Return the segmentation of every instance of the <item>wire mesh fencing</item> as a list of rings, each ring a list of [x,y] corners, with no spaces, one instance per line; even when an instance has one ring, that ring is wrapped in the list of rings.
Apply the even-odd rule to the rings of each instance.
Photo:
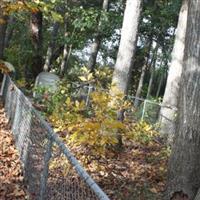
[[[55,133],[48,123],[43,118],[39,112],[35,110],[29,100],[17,87],[12,81],[10,77],[6,75],[4,75],[0,94],[4,104],[5,111],[9,120],[14,137],[17,149],[18,149],[23,166],[24,182],[26,186],[31,200],[109,200],[108,197],[88,174],[79,163],[70,151]]]
[[[140,120],[145,121],[151,124],[154,124],[159,123],[160,119],[160,110],[162,105],[156,102],[146,99],[139,98],[134,96],[128,96],[129,101],[132,102],[133,110],[133,112],[130,112],[135,120]]]

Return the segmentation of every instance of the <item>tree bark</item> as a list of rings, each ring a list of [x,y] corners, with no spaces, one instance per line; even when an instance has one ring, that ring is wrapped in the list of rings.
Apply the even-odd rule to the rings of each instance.
[[[94,71],[95,66],[96,64],[97,56],[99,51],[102,38],[102,37],[99,30],[98,30],[94,39],[93,43],[91,45],[91,50],[90,57],[88,63],[88,68],[91,70],[89,71]],[[109,4],[109,0],[103,0],[102,10],[106,12],[108,12]],[[100,29],[101,23],[101,18],[98,25],[98,29]]]
[[[137,38],[138,27],[142,5],[142,1],[140,0],[127,0],[122,29],[121,35],[121,39],[116,62],[112,80],[112,89],[111,93],[116,96],[116,92],[119,93],[124,94],[126,95],[128,91],[128,86],[133,60],[133,58],[135,54]]]
[[[199,104],[200,94],[200,58],[199,54],[200,50],[200,7],[200,0],[190,0],[188,8],[188,17],[186,35],[184,56],[180,90],[179,113],[177,123],[177,127],[172,151],[169,163],[168,175],[168,180],[166,198],[172,200],[182,199],[189,200],[194,200],[200,187],[200,118],[200,108]]]
[[[194,200],[200,200],[200,188],[197,193],[197,195],[196,195]]]
[[[171,64],[169,70],[166,87],[164,95],[161,109],[160,114],[160,121],[161,125],[160,132],[163,136],[168,137],[169,142],[172,142],[174,134],[175,134],[175,125],[176,117],[178,102],[179,94],[180,82],[182,70],[183,61],[185,44],[185,38],[187,22],[188,3],[187,0],[183,0],[181,9],[180,11],[178,24],[176,34],[175,41],[172,54],[172,59]]]
[[[53,26],[53,28],[51,36],[51,42],[50,42],[48,47],[45,61],[44,68],[43,67],[44,71],[49,71],[50,69],[51,61],[52,55],[53,57],[53,52],[55,47],[56,39],[59,28],[59,23],[57,22],[55,22]]]

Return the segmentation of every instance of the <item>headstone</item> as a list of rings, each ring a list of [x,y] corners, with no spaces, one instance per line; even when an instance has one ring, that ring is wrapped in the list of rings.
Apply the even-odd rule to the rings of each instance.
[[[52,73],[48,72],[41,72],[36,78],[35,84],[35,88],[42,87],[40,88],[44,88],[51,92],[55,92],[56,91],[58,87],[58,83],[60,80],[60,78],[56,75]],[[34,92],[33,95],[34,98],[38,98],[38,96],[37,92]]]

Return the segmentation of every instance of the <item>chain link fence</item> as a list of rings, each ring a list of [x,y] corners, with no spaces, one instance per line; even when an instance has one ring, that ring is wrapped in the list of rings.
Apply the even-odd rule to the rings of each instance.
[[[134,111],[131,113],[133,118],[136,120],[140,120],[148,122],[148,123],[153,125],[154,124],[159,123],[160,119],[160,110],[162,105],[154,101],[148,100],[149,99],[144,99],[133,96],[128,96],[129,101],[131,102],[133,107],[134,107]]]
[[[0,94],[2,98],[7,116],[9,120],[16,144],[23,166],[24,180],[31,200],[109,200],[108,197],[94,181],[83,168],[65,145],[55,133],[48,123],[43,118],[38,111],[35,110],[29,100],[17,87],[12,81],[10,77],[4,74],[4,77],[1,88]]]

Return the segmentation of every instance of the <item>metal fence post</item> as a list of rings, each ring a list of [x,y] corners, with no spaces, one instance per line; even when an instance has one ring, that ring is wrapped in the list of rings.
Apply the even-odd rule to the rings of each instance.
[[[0,91],[0,96],[3,96],[4,91],[5,87],[6,78],[6,74],[4,74],[2,83]]]
[[[86,108],[89,104],[90,96],[91,91],[92,93],[92,88],[94,88],[90,85],[89,85],[87,97],[86,102]]]
[[[45,199],[46,191],[47,184],[48,178],[49,167],[49,163],[52,153],[52,148],[53,142],[51,137],[49,137],[48,140],[47,144],[46,151],[44,158],[44,167],[41,175],[40,186],[40,191],[39,200],[43,200]]]
[[[146,102],[148,101],[144,100],[144,104],[143,107],[141,120],[143,121],[145,116]]]

